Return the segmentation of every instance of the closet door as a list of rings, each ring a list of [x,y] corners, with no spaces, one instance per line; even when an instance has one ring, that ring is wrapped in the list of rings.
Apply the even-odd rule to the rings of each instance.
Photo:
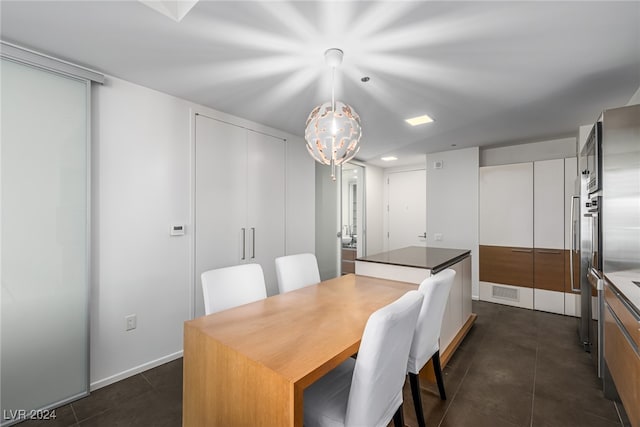
[[[203,295],[200,275],[210,269],[237,265],[249,256],[246,240],[248,231],[246,226],[247,198],[247,133],[245,129],[200,115],[196,115],[195,160],[195,277],[196,284],[195,295],[195,317],[204,315]]]
[[[1,371],[2,423],[24,419],[33,410],[55,407],[88,394],[89,373],[88,342],[89,242],[89,155],[89,105],[90,83],[7,60],[2,59],[1,88],[1,214]],[[52,415],[45,411],[42,416]]]
[[[555,159],[534,162],[534,289],[534,308],[538,310],[564,314],[564,184],[565,180],[564,171],[564,159]]]
[[[521,163],[497,166],[481,167],[479,171],[479,256],[480,298],[482,300],[533,309],[533,238],[534,232],[533,221],[533,163]]]
[[[247,218],[247,253],[249,261],[259,263],[263,269],[268,295],[274,295],[278,293],[277,280],[275,270],[275,258],[285,255],[285,144],[283,140],[252,131],[247,131],[248,151],[248,163],[247,178],[248,186],[247,199],[248,203]]]

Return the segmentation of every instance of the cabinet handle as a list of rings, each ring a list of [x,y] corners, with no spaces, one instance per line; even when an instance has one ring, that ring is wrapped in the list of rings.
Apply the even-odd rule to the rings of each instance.
[[[255,231],[255,227],[251,227],[252,233],[252,254],[251,259],[255,259],[255,238],[256,234]]]
[[[561,254],[561,252],[557,250],[537,250],[538,253],[545,254]]]
[[[533,252],[532,251],[531,249],[511,249],[512,252],[529,253]]]
[[[577,247],[576,238],[577,236],[575,224],[576,220],[575,213],[576,213],[575,206],[575,201],[580,200],[580,196],[571,196],[571,219],[570,217],[571,225],[571,246],[569,262],[570,266],[570,278],[571,290],[574,292],[580,292],[580,288],[575,289],[574,282],[574,262],[573,257]]]
[[[241,228],[242,232],[242,256],[241,260],[245,260],[246,256],[246,230],[245,228]]]

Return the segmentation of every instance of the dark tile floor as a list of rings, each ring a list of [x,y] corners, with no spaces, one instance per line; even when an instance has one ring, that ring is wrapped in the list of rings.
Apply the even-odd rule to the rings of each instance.
[[[478,316],[477,322],[444,371],[448,401],[440,401],[435,385],[423,384],[422,399],[428,426],[483,427],[539,426],[584,427],[594,426],[603,427],[623,425],[616,405],[603,397],[588,354],[583,352],[577,342],[575,318],[515,308],[483,302],[474,302],[473,307]],[[179,359],[93,392],[90,396],[58,409],[56,420],[39,422],[27,421],[20,427],[37,426],[180,426],[182,409],[182,360]],[[408,384],[405,388],[405,423],[409,426],[417,425]]]

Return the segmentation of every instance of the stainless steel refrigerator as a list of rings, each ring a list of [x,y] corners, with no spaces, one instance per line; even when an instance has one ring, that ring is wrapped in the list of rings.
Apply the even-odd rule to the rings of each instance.
[[[581,301],[580,338],[586,350],[591,352],[599,377],[604,372],[602,313],[604,309],[603,287],[604,274],[610,271],[626,270],[635,268],[640,270],[640,105],[605,110],[593,128],[581,153],[580,160],[581,183],[580,202],[580,277]]]

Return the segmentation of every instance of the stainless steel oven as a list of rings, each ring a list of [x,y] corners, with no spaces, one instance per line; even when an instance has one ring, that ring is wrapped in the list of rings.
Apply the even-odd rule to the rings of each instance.
[[[593,127],[582,150],[580,163],[581,173],[586,181],[586,196],[601,190],[602,162],[602,148],[601,143],[602,129],[602,125],[599,120]]]
[[[585,206],[586,210],[585,216],[590,232],[587,239],[588,243],[585,249],[587,249],[586,255],[588,259],[588,268],[586,274],[587,281],[589,285],[589,302],[591,306],[591,296],[596,295],[596,302],[593,306],[592,319],[590,319],[589,338],[591,356],[597,370],[598,376],[601,377],[603,370],[604,358],[602,342],[603,343],[604,326],[602,317],[604,313],[604,283],[602,269],[602,215],[601,206],[602,198],[598,193],[594,193],[587,201]]]
[[[603,307],[602,240],[602,179],[601,175],[602,129],[600,121],[593,126],[581,154],[580,161],[581,179],[580,269],[581,309],[580,328],[580,337],[586,351],[590,351],[599,376],[602,374],[603,363],[602,343],[603,325],[598,321],[601,317]],[[592,296],[597,297],[594,302]]]

